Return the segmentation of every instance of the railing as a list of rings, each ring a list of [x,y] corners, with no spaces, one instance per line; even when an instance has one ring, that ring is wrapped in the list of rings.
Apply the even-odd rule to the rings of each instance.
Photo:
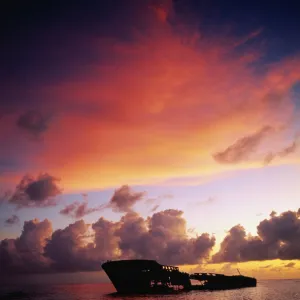
[[[179,268],[174,266],[170,266],[162,265],[162,269],[169,271],[179,271]]]

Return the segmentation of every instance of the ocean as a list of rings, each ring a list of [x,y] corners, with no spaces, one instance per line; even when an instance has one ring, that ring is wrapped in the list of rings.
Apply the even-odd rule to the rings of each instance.
[[[114,294],[115,290],[111,284],[104,283],[82,284],[61,284],[49,285],[43,284],[39,285],[15,286],[4,286],[0,287],[0,300],[14,299],[43,300],[109,300],[134,299],[157,300],[161,299],[190,300],[218,300],[222,299],[227,300],[300,300],[300,279],[298,280],[263,280],[259,281],[257,287],[223,291],[215,291],[211,292],[205,291],[193,291],[176,295],[138,296],[118,296]]]

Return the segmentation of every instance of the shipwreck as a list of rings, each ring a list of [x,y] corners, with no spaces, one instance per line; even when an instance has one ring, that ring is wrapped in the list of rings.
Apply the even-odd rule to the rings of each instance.
[[[180,271],[178,267],[174,266],[162,265],[154,260],[119,260],[117,261],[108,261],[102,264],[102,267],[111,281],[118,293],[127,294],[148,294],[163,293],[161,294],[197,290],[213,290],[232,289],[248,287],[255,287],[258,281],[254,278],[241,275],[227,276],[222,274],[206,273],[198,273],[190,274]],[[192,284],[191,280],[200,282],[198,284]]]

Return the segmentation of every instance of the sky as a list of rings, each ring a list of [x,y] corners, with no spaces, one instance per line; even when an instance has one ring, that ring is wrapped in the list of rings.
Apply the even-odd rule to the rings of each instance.
[[[0,81],[0,276],[15,278],[23,273],[29,276],[61,274],[77,274],[82,281],[95,280],[95,271],[103,281],[107,280],[101,269],[101,262],[110,259],[149,258],[164,264],[177,265],[189,272],[206,270],[235,275],[237,267],[246,274],[260,278],[300,278],[300,51],[300,41],[297,29],[300,25],[300,8],[296,1],[236,1],[158,0],[62,1],[28,1],[6,1],[0,13],[2,39]]]

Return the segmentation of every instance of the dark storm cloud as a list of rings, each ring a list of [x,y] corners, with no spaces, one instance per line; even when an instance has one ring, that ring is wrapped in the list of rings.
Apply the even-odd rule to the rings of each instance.
[[[239,139],[234,143],[230,146],[224,150],[213,154],[213,158],[219,163],[226,164],[233,164],[242,162],[248,159],[251,154],[256,151],[258,147],[265,137],[272,131],[272,127],[266,126],[256,132]]]
[[[108,206],[112,208],[114,211],[119,212],[127,212],[131,211],[132,207],[139,201],[143,200],[145,195],[145,192],[135,192],[131,190],[131,189],[128,185],[124,185],[118,189],[116,189],[110,201]]]
[[[215,262],[231,262],[256,260],[279,259],[300,259],[300,220],[299,209],[298,212],[294,211],[287,211],[278,216],[274,211],[270,214],[270,218],[262,221],[257,227],[258,236],[247,236],[244,228],[240,225],[232,227],[223,241],[222,240],[220,251],[213,256],[212,260]]]
[[[48,128],[50,120],[50,118],[45,116],[38,111],[32,110],[30,110],[20,115],[17,120],[17,126],[31,135],[35,137],[40,137]]]
[[[12,215],[12,216],[5,220],[5,224],[7,225],[11,225],[18,224],[20,221],[19,217],[16,215]]]
[[[59,179],[56,178],[46,173],[41,174],[35,178],[29,175],[25,175],[20,182],[16,187],[15,191],[9,199],[8,202],[17,206],[17,208],[28,207],[44,207],[56,205],[57,201],[56,197],[63,191],[59,188],[58,183]]]

